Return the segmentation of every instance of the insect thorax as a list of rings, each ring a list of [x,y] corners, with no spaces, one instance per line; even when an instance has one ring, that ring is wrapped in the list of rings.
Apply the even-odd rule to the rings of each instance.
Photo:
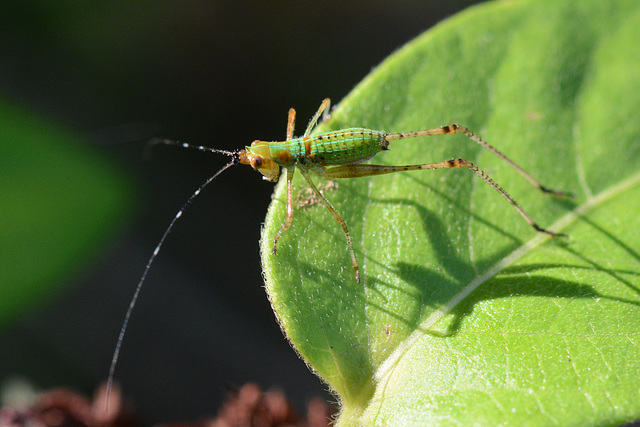
[[[318,134],[313,136],[296,138],[287,141],[270,143],[270,151],[275,161],[281,166],[290,166],[295,163],[314,164],[326,166],[356,163],[369,159],[379,152],[386,149],[388,144],[383,132],[361,128],[349,128]]]

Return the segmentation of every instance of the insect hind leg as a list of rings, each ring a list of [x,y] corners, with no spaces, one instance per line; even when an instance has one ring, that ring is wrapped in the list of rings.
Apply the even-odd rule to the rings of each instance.
[[[543,185],[536,179],[515,162],[483,139],[478,135],[463,126],[458,125],[454,123],[448,126],[444,126],[437,128],[411,132],[395,133],[386,135],[387,141],[426,136],[461,133],[471,140],[492,153],[507,163],[535,187],[545,193],[560,197],[572,197],[573,193],[552,189]]]
[[[343,165],[327,168],[320,173],[324,178],[350,178],[372,176],[406,171],[419,170],[447,169],[454,168],[467,168],[473,172],[487,183],[507,200],[525,220],[525,221],[537,231],[547,234],[553,237],[561,236],[566,238],[566,235],[550,231],[539,226],[513,198],[498,184],[484,172],[471,162],[463,159],[456,159],[440,162],[423,164],[394,166],[390,165],[360,164]]]

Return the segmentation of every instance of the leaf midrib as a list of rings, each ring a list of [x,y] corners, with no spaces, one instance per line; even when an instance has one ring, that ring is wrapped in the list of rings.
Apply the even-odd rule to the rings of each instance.
[[[400,344],[380,366],[376,371],[374,377],[375,382],[379,382],[389,374],[401,359],[403,354],[420,338],[424,335],[424,331],[430,330],[438,321],[451,312],[469,295],[482,284],[489,280],[513,262],[527,254],[544,242],[552,238],[546,235],[539,234],[497,262],[484,273],[473,280],[457,294],[443,307],[437,310],[421,323],[411,335]],[[564,229],[578,218],[617,195],[640,183],[640,171],[617,184],[589,199],[556,221],[549,229],[558,231]]]

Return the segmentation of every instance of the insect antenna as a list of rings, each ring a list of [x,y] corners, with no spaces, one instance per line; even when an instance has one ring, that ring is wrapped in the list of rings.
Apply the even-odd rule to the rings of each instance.
[[[149,141],[146,146],[144,152],[144,158],[147,159],[150,157],[150,153],[152,148],[159,144],[176,146],[184,148],[193,149],[206,152],[210,152],[228,155],[229,156],[236,157],[238,153],[225,150],[216,149],[210,147],[193,145],[179,141],[172,140],[160,138],[154,138]]]
[[[163,139],[154,139],[148,143],[147,151],[151,145],[163,144],[180,146],[186,148],[191,148],[203,151],[219,153],[231,156],[233,159],[224,166],[202,184],[198,188],[187,200],[182,206],[170,223],[155,248],[145,267],[142,275],[138,283],[125,315],[116,344],[109,370],[106,394],[105,410],[108,410],[110,396],[113,385],[115,369],[129,321],[133,310],[137,302],[143,284],[151,267],[163,244],[178,219],[182,216],[184,212],[193,201],[200,193],[207,186],[223,172],[240,161],[238,152],[233,152],[200,146],[195,146],[180,142]]]

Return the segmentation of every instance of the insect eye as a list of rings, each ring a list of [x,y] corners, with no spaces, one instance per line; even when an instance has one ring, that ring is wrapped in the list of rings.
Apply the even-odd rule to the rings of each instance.
[[[263,164],[262,158],[258,156],[251,158],[251,167],[257,170],[261,168]]]

